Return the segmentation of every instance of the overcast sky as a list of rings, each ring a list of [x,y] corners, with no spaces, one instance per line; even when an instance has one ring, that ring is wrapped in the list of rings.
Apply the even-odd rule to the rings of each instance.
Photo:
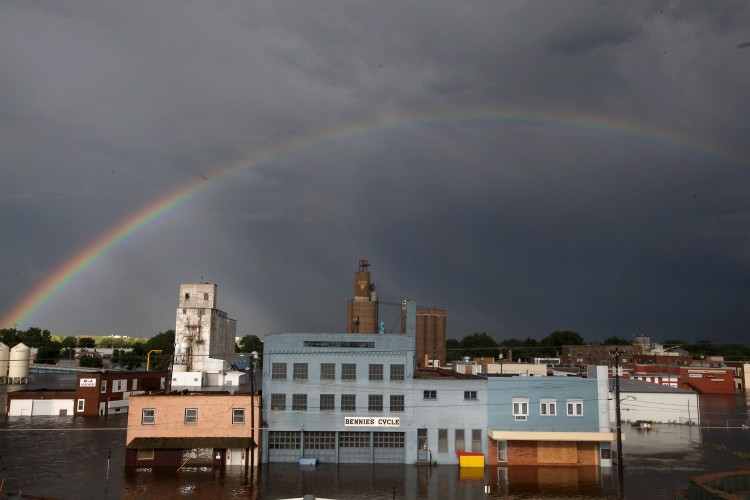
[[[484,331],[496,338],[541,338],[556,330],[575,330],[588,340],[648,334],[655,338],[747,342],[750,319],[750,51],[750,10],[746,1],[604,2],[452,1],[171,1],[125,2],[4,0],[0,5],[0,182],[1,242],[0,317],[83,248],[142,209],[199,178],[208,186],[91,263],[17,328],[40,327],[62,335],[151,335],[174,327],[180,282],[217,282],[219,307],[238,321],[238,335],[286,331],[345,331],[346,301],[352,297],[358,260],[366,257],[382,300],[396,302],[403,298],[447,310],[449,338]],[[259,150],[274,152],[266,162],[251,162]],[[248,167],[221,180],[228,165]],[[389,329],[397,311],[381,308]]]

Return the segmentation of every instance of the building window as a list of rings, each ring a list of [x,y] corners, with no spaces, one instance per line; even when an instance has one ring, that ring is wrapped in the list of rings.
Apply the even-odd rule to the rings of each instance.
[[[287,368],[286,363],[272,363],[272,369],[271,378],[274,380],[285,380],[287,376]]]
[[[404,448],[405,441],[403,432],[373,432],[373,448]]]
[[[356,411],[356,394],[341,394],[341,411]]]
[[[286,411],[286,394],[271,394],[271,411]]]
[[[464,429],[455,429],[455,451],[465,451],[465,444]]]
[[[209,299],[209,295],[208,293],[204,293],[204,301],[210,300]]]
[[[345,363],[341,365],[341,380],[356,380],[356,364],[351,364]]]
[[[335,394],[320,394],[320,411],[334,411],[335,407]]]
[[[517,421],[523,421],[527,420],[528,416],[529,398],[512,398],[512,409],[513,415]]]
[[[307,394],[293,394],[292,401],[292,411],[307,411]]]
[[[427,390],[423,391],[423,396],[425,400],[436,400],[437,398],[437,391],[435,390]]]
[[[305,449],[327,449],[331,450],[335,449],[336,441],[336,432],[332,431],[306,431],[304,437],[304,443]]]
[[[368,411],[373,412],[383,412],[383,395],[372,395],[372,394],[368,396]]]
[[[243,408],[233,408],[232,419],[232,423],[235,424],[244,424],[245,422],[245,409]]]
[[[374,381],[383,381],[383,364],[369,364],[369,380]]]
[[[133,380],[132,378],[132,391],[136,391],[137,389],[137,383],[138,379],[134,378]]]
[[[198,422],[198,409],[194,408],[187,408],[185,410],[184,423],[187,424],[197,424]]]
[[[107,389],[107,382],[106,380],[102,380],[101,383],[100,387],[101,387],[100,391],[102,394],[106,393]]]
[[[467,400],[477,400],[477,391],[464,391],[464,399]]]
[[[404,395],[390,395],[390,411],[395,412],[403,412],[405,407],[404,400]]]
[[[321,363],[320,374],[320,380],[335,380],[335,363]]]
[[[370,448],[370,432],[339,432],[339,448]]]
[[[82,412],[84,411],[85,403],[85,399],[78,399],[77,402],[77,412]]]
[[[293,380],[308,380],[308,363],[293,363]]]
[[[472,429],[472,452],[482,452],[482,429]]]
[[[582,399],[568,399],[567,402],[567,416],[583,416],[583,403]]]
[[[390,364],[390,380],[395,381],[403,381],[405,378],[405,368],[403,364]]]
[[[124,392],[127,388],[127,382],[126,378],[121,380],[117,380],[113,381],[113,392]]]
[[[540,398],[540,416],[556,416],[556,400],[553,398]]]
[[[155,409],[144,408],[142,411],[142,424],[155,424]]]
[[[154,449],[138,449],[137,452],[137,460],[153,460],[154,458]]]
[[[300,431],[269,431],[268,445],[269,449],[300,449]]]
[[[438,452],[448,452],[448,429],[438,429]]]
[[[189,300],[190,299],[190,295],[189,293],[185,293],[184,296],[185,300]]]

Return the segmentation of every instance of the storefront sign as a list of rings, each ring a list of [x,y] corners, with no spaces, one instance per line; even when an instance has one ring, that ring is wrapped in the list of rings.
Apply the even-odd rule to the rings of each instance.
[[[400,427],[400,417],[345,417],[344,425],[347,427]]]
[[[96,381],[97,382],[95,378],[83,378],[81,379],[80,380],[80,387],[96,387],[97,385]]]

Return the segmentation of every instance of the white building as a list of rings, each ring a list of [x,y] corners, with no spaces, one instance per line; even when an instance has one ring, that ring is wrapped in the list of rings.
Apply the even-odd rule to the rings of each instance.
[[[626,422],[646,421],[662,423],[695,424],[700,424],[699,401],[700,394],[673,387],[637,380],[620,379],[621,421]],[[615,412],[614,401],[614,380],[610,380],[610,415],[614,421]]]
[[[173,367],[172,387],[235,386],[245,382],[246,375],[240,372],[232,371],[230,365],[235,352],[236,321],[228,317],[226,313],[217,308],[217,284],[203,283],[199,284],[180,284],[179,305],[177,309],[175,335],[175,355]]]

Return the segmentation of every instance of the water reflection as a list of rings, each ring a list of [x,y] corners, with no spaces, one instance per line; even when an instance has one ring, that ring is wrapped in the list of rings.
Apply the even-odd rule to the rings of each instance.
[[[276,499],[302,496],[308,494],[337,499],[441,499],[483,499],[616,498],[616,473],[614,469],[547,467],[486,468],[477,470],[462,470],[456,466],[418,467],[412,465],[343,465],[325,464],[305,468],[294,464],[266,464],[255,472],[243,468],[166,470],[162,469],[124,470],[126,414],[97,418],[51,417],[5,417],[0,415],[0,470],[0,479],[5,479],[4,492],[19,492],[59,499],[81,498],[104,499],[179,498]],[[651,433],[625,426],[626,438],[624,444],[626,493],[628,498],[674,498],[674,492],[687,486],[692,476],[720,471],[749,469],[750,463],[734,453],[750,453],[750,431],[743,431],[740,425],[748,420],[747,394],[701,398],[701,410],[713,426],[724,420],[723,425],[709,428],[657,424]],[[0,387],[0,407],[5,408],[5,387]],[[62,382],[55,380],[40,385],[54,388]],[[111,460],[106,459],[111,449]]]

